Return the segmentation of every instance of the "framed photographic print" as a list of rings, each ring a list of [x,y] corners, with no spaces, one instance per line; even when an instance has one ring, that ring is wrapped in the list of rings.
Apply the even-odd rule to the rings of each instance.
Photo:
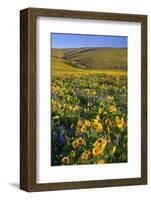
[[[147,16],[143,15],[77,11],[45,9],[35,8],[28,8],[20,11],[20,101],[20,174],[20,188],[26,191],[37,191],[70,189],[147,184]]]

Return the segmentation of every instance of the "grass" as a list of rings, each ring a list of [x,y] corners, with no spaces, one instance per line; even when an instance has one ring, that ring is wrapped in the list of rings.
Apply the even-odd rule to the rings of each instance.
[[[92,69],[121,69],[125,70],[127,67],[127,48],[77,48],[74,49],[52,49],[52,56],[57,58],[59,59],[66,58],[67,63],[68,63],[73,66],[75,65],[76,66],[82,69],[87,69],[85,68]]]
[[[63,59],[57,58],[53,58],[52,56],[52,72],[78,72],[83,71],[83,70],[73,67],[68,64],[65,64]]]
[[[56,58],[52,58],[52,74],[65,74],[69,73],[70,74],[74,73],[81,74],[104,74],[118,76],[125,76],[127,75],[127,71],[126,70],[122,70],[100,69],[102,70],[98,69],[81,69],[74,67],[70,66],[69,64],[65,64],[64,61],[64,59]]]

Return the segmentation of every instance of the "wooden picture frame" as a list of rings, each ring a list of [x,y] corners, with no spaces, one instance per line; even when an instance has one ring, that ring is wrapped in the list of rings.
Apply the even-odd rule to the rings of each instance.
[[[93,188],[116,186],[136,185],[147,184],[147,15],[124,14],[112,13],[94,12],[82,11],[60,10],[49,9],[32,8],[28,8],[20,11],[20,17],[20,189],[31,192],[36,191],[59,190],[70,189]],[[66,18],[83,20],[87,19],[92,20],[96,20],[130,22],[141,22],[141,177],[139,178],[114,179],[106,180],[96,180],[82,181],[72,182],[72,180],[69,182],[47,183],[36,183],[36,20],[38,16],[50,17],[59,17],[63,19]]]

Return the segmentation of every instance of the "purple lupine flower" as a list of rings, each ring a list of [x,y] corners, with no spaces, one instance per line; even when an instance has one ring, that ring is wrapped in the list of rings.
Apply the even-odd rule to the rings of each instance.
[[[63,134],[59,135],[58,140],[60,144],[65,145],[66,141],[65,136],[66,135]]]

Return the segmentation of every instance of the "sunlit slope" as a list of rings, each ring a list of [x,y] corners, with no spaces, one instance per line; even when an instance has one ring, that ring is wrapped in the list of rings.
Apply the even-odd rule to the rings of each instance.
[[[93,74],[91,73],[98,74],[103,74],[119,76],[123,76],[127,75],[127,71],[125,70],[111,70],[107,69],[109,70],[99,69],[82,69],[70,66],[69,64],[65,64],[63,59],[57,58],[52,58],[51,71],[52,69],[52,75],[55,74],[73,74],[71,73],[76,74]]]
[[[127,68],[127,48],[73,48],[71,49],[52,49],[52,55],[53,57],[62,59],[63,58],[66,63],[76,68],[85,69],[115,69],[126,70]]]
[[[53,58],[53,56],[51,61],[52,63],[52,72],[79,72],[84,70],[80,70],[79,68],[73,67],[68,64],[64,63],[64,60],[59,58]]]

